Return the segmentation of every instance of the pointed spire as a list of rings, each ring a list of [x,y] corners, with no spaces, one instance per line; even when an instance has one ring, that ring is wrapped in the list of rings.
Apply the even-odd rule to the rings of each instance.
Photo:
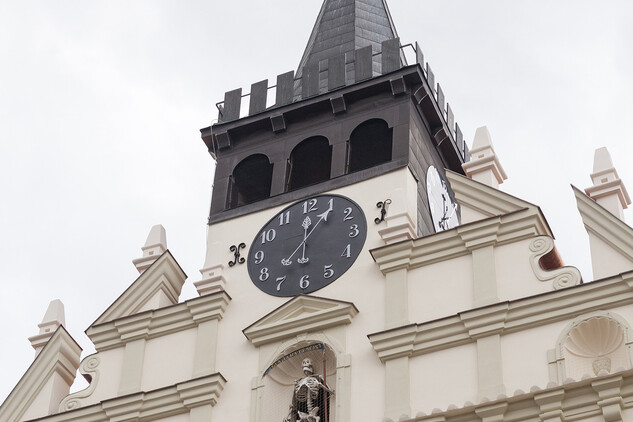
[[[55,332],[60,325],[65,325],[65,312],[63,303],[58,299],[57,299],[50,302],[46,312],[40,324],[38,324],[39,330],[38,334],[28,338],[32,346],[35,350],[37,356]]]
[[[144,271],[160,256],[167,250],[166,231],[162,225],[156,225],[151,228],[145,244],[142,248],[143,256],[133,260],[133,263],[139,272],[140,274]]]
[[[470,153],[470,161],[466,162],[462,166],[467,176],[472,179],[492,187],[497,188],[508,178],[495,152],[489,130],[485,125],[476,130],[475,135]]]
[[[381,42],[398,37],[387,6],[385,0],[325,0],[320,11],[297,71],[297,76],[301,76],[304,66],[318,64],[321,60],[339,57],[347,53],[351,53],[362,47],[371,46],[374,52],[380,51]]]
[[[631,200],[626,189],[615,168],[610,155],[606,147],[596,149],[594,156],[593,172],[590,176],[594,185],[585,189],[586,194],[600,205],[606,209],[621,220],[624,221],[624,215],[623,210],[631,204]]]

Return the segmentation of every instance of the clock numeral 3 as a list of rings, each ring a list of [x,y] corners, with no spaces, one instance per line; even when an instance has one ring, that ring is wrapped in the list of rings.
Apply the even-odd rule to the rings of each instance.
[[[279,215],[279,225],[281,226],[285,224],[289,224],[290,216],[290,211],[286,211],[286,212]]]
[[[277,277],[276,280],[278,283],[276,289],[278,291],[280,291],[282,283],[286,280],[287,277],[285,276],[281,277]]]
[[[350,238],[355,238],[359,233],[358,225],[356,224],[354,224],[350,226],[350,230],[352,231],[349,235]]]
[[[323,277],[326,279],[327,279],[331,278],[334,274],[334,270],[333,272],[332,267],[334,265],[325,265],[324,268],[324,273]]]
[[[309,279],[309,275],[304,275],[300,280],[299,284],[301,288],[302,289],[306,289],[310,284]]]
[[[275,239],[276,235],[276,233],[275,229],[270,229],[266,231],[261,233],[262,243],[263,244],[265,244],[267,242],[271,242]]]
[[[348,207],[344,209],[344,213],[345,215],[343,219],[343,221],[351,220],[355,217],[351,216],[352,212],[352,208],[350,207]]]
[[[352,245],[348,244],[341,255],[341,257],[350,258],[351,256],[351,246]]]
[[[318,210],[317,206],[316,208],[317,203],[317,199],[313,198],[303,203],[303,213],[306,214],[306,213]]]
[[[267,280],[270,276],[268,268],[265,267],[261,269],[260,272],[259,280],[262,281],[262,282]]]
[[[255,259],[255,264],[260,264],[263,262],[264,258],[264,252],[263,251],[259,251],[254,254]]]

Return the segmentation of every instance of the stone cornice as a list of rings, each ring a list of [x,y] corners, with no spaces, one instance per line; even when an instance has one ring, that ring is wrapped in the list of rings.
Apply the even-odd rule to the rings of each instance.
[[[478,404],[467,402],[462,407],[452,404],[446,409],[424,409],[432,413],[428,415],[421,410],[415,417],[401,417],[398,422],[451,422],[492,421],[510,420],[514,421],[541,420],[586,420],[596,417],[600,418],[605,417],[609,420],[621,420],[621,408],[633,408],[633,370],[628,370],[617,374],[594,377],[560,385],[551,382],[544,390],[534,385],[527,393],[521,390],[515,391],[513,395],[508,397],[502,395],[491,400],[485,398]],[[608,387],[608,394],[604,395],[605,387]]]
[[[580,312],[586,313],[601,309],[608,309],[633,303],[633,272],[627,272],[614,277],[516,300],[499,303],[474,309],[441,319],[419,324],[412,324],[367,335],[378,356],[383,362],[403,356],[417,356],[474,342],[480,337],[495,334],[506,334],[574,317]]]
[[[69,387],[73,382],[79,363],[81,348],[61,325],[56,331],[37,357],[0,407],[0,420],[4,422],[18,422],[38,396],[41,390],[54,374],[59,374]]]
[[[111,421],[152,420],[187,412],[191,408],[204,405],[210,405],[215,406],[227,381],[219,372],[211,375],[176,384],[172,386],[146,392],[142,392],[106,400],[94,405],[38,419],[41,422],[68,422]]]
[[[357,314],[358,310],[353,303],[305,295],[293,298],[267,315],[243,330],[244,335],[250,340],[253,345],[258,346],[307,332],[322,330],[329,327],[351,323],[353,317]]]
[[[488,245],[501,245],[535,237],[541,235],[548,235],[547,225],[540,211],[537,207],[526,208],[503,215],[495,216],[459,226],[453,229],[416,239],[385,246],[369,251],[384,274],[402,268],[412,269],[462,256],[469,254],[471,250]]]
[[[97,351],[105,350],[121,346],[128,342],[142,338],[148,339],[162,336],[170,333],[195,327],[202,322],[214,319],[222,319],[225,310],[231,298],[225,291],[196,298],[172,306],[144,312],[101,324],[92,326],[85,332],[94,344]]]

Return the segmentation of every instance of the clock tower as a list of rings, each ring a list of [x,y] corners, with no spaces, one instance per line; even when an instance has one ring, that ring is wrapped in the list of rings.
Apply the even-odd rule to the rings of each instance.
[[[309,413],[305,395],[297,390],[304,357],[318,363],[312,369],[324,379],[318,404],[312,403],[322,421],[372,420],[385,411],[380,403],[361,400],[361,386],[383,377],[383,368],[368,351],[367,334],[408,323],[408,304],[399,302],[403,287],[401,280],[384,280],[369,250],[449,229],[458,224],[460,212],[445,177],[445,168],[461,174],[468,152],[452,112],[419,45],[401,43],[384,0],[325,0],[296,72],[283,73],[273,81],[263,80],[252,84],[246,94],[240,88],[227,92],[218,106],[218,123],[201,130],[202,138],[217,165],[210,209],[206,262],[196,286],[201,294],[227,293],[232,299],[222,322],[225,331],[218,346],[218,361],[224,362],[223,374],[233,380],[235,396],[218,404],[215,412],[226,415],[237,410],[229,404],[250,390],[250,421],[299,420],[298,410]]]

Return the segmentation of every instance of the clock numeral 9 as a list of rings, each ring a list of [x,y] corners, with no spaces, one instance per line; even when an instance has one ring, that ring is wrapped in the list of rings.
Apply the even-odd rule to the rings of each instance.
[[[324,268],[324,273],[323,277],[326,279],[327,279],[331,278],[334,274],[334,270],[333,272],[332,267],[334,265],[325,265]]]
[[[358,225],[356,224],[354,224],[350,226],[351,233],[349,235],[350,238],[355,238],[359,233]]]
[[[287,277],[285,276],[281,277],[277,277],[276,280],[278,283],[276,289],[278,291],[280,291],[282,283],[286,280]]]
[[[262,243],[263,245],[267,242],[271,242],[275,239],[276,235],[276,233],[275,229],[270,229],[261,233]]]
[[[255,264],[260,264],[263,262],[264,258],[264,252],[263,251],[259,251],[254,254],[255,259]]]
[[[270,276],[268,268],[265,267],[261,269],[260,272],[259,280],[262,281],[262,282],[267,280]]]
[[[301,289],[305,289],[310,285],[309,280],[309,275],[304,275],[300,280],[299,284]]]

